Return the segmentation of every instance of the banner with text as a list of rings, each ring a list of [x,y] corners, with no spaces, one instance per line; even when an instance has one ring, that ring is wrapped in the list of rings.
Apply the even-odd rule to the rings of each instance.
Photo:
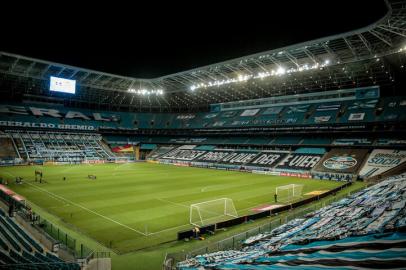
[[[364,166],[359,174],[363,178],[370,177],[381,174],[389,170],[398,166],[406,161],[406,151],[396,150],[380,149],[373,150]]]

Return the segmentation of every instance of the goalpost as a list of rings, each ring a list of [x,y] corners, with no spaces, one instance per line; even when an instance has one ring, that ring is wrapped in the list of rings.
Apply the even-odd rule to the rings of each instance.
[[[190,205],[190,224],[200,227],[205,225],[212,221],[217,221],[219,218],[227,216],[234,217],[238,218],[238,215],[233,202],[231,198],[222,198],[213,200],[197,203]]]
[[[291,184],[287,185],[281,186],[276,187],[276,188],[275,192],[277,196],[277,200],[280,201],[284,202],[288,202],[301,197],[302,195],[303,185],[295,184]]]

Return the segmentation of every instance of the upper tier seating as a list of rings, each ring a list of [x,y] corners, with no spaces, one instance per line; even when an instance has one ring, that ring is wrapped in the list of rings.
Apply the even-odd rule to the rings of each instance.
[[[332,103],[320,104],[316,105],[314,110],[307,122],[309,124],[316,124],[335,123],[337,118],[337,116],[342,107],[342,105],[336,102],[330,102]]]
[[[406,107],[406,99],[391,97],[383,100],[380,105],[377,106],[377,112],[378,114],[377,119],[380,121],[390,122],[393,121],[405,121],[406,119],[405,109]]]
[[[341,269],[352,269],[357,266],[366,269],[384,269],[403,268],[406,262],[406,233],[396,232],[406,228],[406,173],[386,180],[339,201],[307,215],[303,218],[293,220],[269,232],[262,233],[247,239],[244,243],[244,247],[240,250],[221,251],[209,254],[200,255],[180,263],[178,267],[183,270],[191,269],[323,269],[337,267]]]
[[[101,112],[72,108],[59,107],[55,108],[44,105],[40,105],[46,109],[57,109],[62,117],[66,113],[71,110],[78,111],[89,119],[66,118],[52,117],[48,115],[37,117],[30,114],[30,110],[27,106],[27,115],[6,113],[12,110],[13,105],[0,105],[0,120],[7,120],[7,122],[25,122],[34,123],[38,126],[45,123],[51,124],[55,127],[62,125],[90,126],[94,131],[99,128],[108,129],[188,129],[211,128],[230,128],[267,126],[315,125],[336,124],[348,124],[374,122],[401,121],[406,120],[406,99],[402,97],[391,97],[389,98],[349,100],[341,102],[306,103],[282,105],[276,105],[266,108],[241,109],[218,112],[178,113],[139,113],[117,112]],[[92,113],[99,113],[103,120],[95,120]]]
[[[347,101],[345,113],[340,117],[340,122],[343,123],[369,122],[371,122],[375,121],[375,108],[378,102],[378,99],[373,99],[369,100],[359,100],[348,102]]]

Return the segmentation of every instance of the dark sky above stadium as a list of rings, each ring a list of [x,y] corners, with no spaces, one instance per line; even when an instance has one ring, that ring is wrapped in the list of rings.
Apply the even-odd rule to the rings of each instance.
[[[11,7],[7,17],[1,17],[2,29],[0,40],[0,50],[55,62],[117,74],[143,78],[151,78],[177,72],[292,44],[356,29],[367,25],[379,19],[387,11],[383,0],[343,0],[301,1],[232,1],[225,3],[206,1],[191,1],[180,4],[153,2],[147,5],[135,3],[123,4],[112,2],[105,6],[83,6],[79,3],[59,2],[42,9],[35,4],[31,7],[26,6],[25,11],[14,11]]]

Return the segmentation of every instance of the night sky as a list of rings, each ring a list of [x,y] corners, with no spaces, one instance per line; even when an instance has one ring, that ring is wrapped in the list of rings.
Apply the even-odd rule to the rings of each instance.
[[[51,10],[27,7],[24,11],[16,11],[10,8],[9,16],[1,18],[2,27],[0,50],[46,60],[117,74],[143,78],[152,78],[259,52],[351,30],[368,25],[383,16],[386,11],[384,1],[340,0],[308,1],[232,1],[219,5],[219,1],[189,1],[190,4],[163,4],[158,2],[152,2],[148,5],[137,6],[136,2],[130,5],[124,5],[113,2],[106,6],[97,7],[81,6],[80,3],[56,2]]]

